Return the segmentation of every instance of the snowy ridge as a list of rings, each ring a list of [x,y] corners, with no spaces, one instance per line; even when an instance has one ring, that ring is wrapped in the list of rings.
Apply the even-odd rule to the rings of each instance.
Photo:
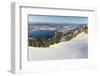
[[[87,58],[88,56],[88,45],[87,40],[88,38],[86,33],[83,32],[81,33],[71,40],[69,41],[61,42],[57,44],[52,45],[49,47],[45,48],[41,48],[29,47],[29,60],[40,60],[55,59],[68,59],[83,58]]]

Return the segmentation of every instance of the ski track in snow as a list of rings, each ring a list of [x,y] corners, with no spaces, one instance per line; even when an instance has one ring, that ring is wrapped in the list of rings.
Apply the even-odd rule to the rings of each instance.
[[[29,60],[46,60],[61,59],[72,59],[83,58],[87,58],[88,56],[88,40],[87,42],[88,38],[87,34],[86,34],[83,32],[81,33],[71,40],[69,41],[61,42],[57,44],[51,45],[51,46],[47,48],[43,48],[29,47]]]

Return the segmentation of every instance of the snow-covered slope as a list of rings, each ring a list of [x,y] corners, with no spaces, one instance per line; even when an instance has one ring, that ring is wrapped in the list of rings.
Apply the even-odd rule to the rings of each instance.
[[[57,44],[51,45],[50,47],[46,48],[41,48],[29,47],[29,60],[42,60],[51,59],[49,60],[54,59],[68,59],[83,58],[87,58],[88,54],[88,45],[87,41],[88,37],[87,34],[86,34],[83,32],[81,33],[77,36],[71,40],[69,41],[61,42]]]

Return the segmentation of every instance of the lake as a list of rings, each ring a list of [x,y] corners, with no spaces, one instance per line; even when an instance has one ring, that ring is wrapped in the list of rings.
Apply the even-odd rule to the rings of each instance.
[[[53,37],[54,36],[54,32],[50,30],[34,30],[32,31],[28,31],[28,37],[32,37],[31,38],[33,37],[38,40],[44,39],[48,39]]]

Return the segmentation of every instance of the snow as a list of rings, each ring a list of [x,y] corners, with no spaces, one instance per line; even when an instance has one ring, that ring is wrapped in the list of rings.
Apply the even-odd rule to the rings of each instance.
[[[50,47],[46,48],[41,48],[29,47],[29,60],[46,60],[61,59],[72,59],[83,58],[87,58],[88,56],[88,40],[87,42],[88,38],[87,34],[86,34],[83,32],[81,33],[71,40],[69,41],[61,42],[57,44],[51,45]]]

